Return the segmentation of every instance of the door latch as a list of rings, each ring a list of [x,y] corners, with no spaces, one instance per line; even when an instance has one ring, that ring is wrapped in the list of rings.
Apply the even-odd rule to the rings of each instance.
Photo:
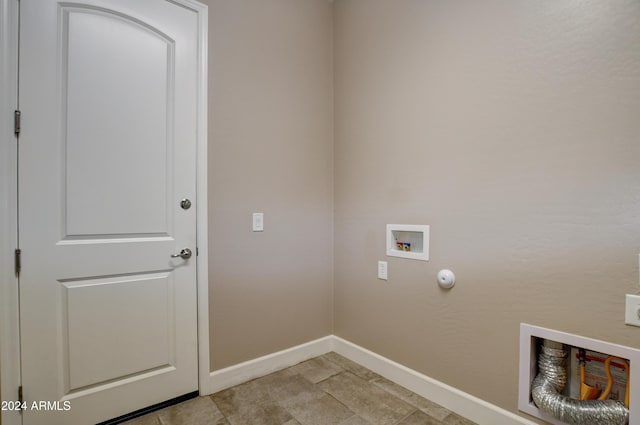
[[[192,254],[192,252],[189,248],[185,248],[181,250],[180,253],[171,255],[171,258],[177,258],[179,257],[186,260],[187,259],[191,258]]]

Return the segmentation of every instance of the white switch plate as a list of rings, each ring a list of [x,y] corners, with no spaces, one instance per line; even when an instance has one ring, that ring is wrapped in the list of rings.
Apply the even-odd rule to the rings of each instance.
[[[378,278],[383,280],[387,280],[388,278],[388,263],[385,261],[379,261],[378,264]]]
[[[625,311],[625,324],[640,327],[640,296],[634,295],[626,294]]]
[[[252,230],[255,232],[262,232],[264,229],[264,213],[253,213],[253,221]]]

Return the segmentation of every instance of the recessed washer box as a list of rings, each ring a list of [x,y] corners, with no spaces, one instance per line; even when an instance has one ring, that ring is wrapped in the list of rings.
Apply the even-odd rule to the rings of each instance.
[[[386,247],[386,255],[391,256],[418,260],[429,261],[429,225],[415,225],[387,224]]]

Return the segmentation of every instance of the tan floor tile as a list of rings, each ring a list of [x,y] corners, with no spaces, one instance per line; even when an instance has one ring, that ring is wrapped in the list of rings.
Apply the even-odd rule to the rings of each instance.
[[[273,376],[257,379],[217,393],[212,395],[211,398],[231,425],[282,425],[293,418],[285,409],[281,407],[271,395],[271,391],[276,389],[276,386],[270,386],[269,382],[278,382],[279,378],[285,379],[293,375],[289,373],[278,373]]]
[[[168,408],[160,410],[157,414],[162,425],[198,425],[202,424],[215,425],[227,425],[228,422],[212,400],[208,397],[199,397]]]
[[[273,404],[273,400],[270,395],[268,386],[262,384],[254,380],[216,393],[210,396],[220,410],[226,418],[240,413],[244,410],[257,406]]]
[[[452,413],[443,420],[442,423],[446,425],[477,425],[476,423],[469,420],[458,415],[454,413]]]
[[[331,352],[319,357],[321,357],[328,360],[336,364],[344,369],[365,380],[368,381],[376,379],[381,378],[381,376],[362,366],[334,352]]]
[[[388,393],[377,386],[349,372],[343,372],[316,384],[321,388],[358,415],[375,425],[394,425],[417,408]]]
[[[424,398],[401,386],[391,381],[384,378],[380,378],[372,381],[377,386],[414,406],[430,416],[440,421],[452,413],[451,411],[429,400]]]
[[[261,405],[245,408],[238,412],[226,417],[230,425],[281,425],[287,423],[291,423],[295,424],[294,419],[285,409],[275,404],[270,405]]]
[[[271,380],[263,382],[268,386],[268,392],[273,400],[281,403],[291,400],[299,402],[307,402],[325,396],[325,392],[299,374],[284,376]]]
[[[304,401],[299,398],[295,399],[291,399],[281,404],[301,425],[338,425],[348,418],[352,417],[355,414],[345,406],[324,392],[322,397]]]
[[[344,369],[337,364],[323,357],[317,357],[301,363],[292,367],[291,369],[302,375],[306,379],[313,383],[317,383],[343,371]]]
[[[126,422],[124,425],[378,425],[476,425],[471,422],[426,399],[335,353],[329,353],[291,367],[214,394],[209,397],[199,397]]]
[[[398,425],[442,425],[442,422],[434,418],[419,410],[418,410],[397,424]]]
[[[353,416],[340,423],[339,425],[372,425],[367,421],[361,417],[356,415]]]

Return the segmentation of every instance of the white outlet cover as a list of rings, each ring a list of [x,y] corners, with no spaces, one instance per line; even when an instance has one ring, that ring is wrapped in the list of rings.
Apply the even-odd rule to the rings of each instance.
[[[625,311],[625,324],[640,327],[640,296],[634,295],[626,294]]]
[[[253,213],[252,230],[255,232],[260,232],[264,231],[264,213],[259,212],[257,213]]]
[[[389,279],[388,278],[388,263],[385,261],[379,261],[378,264],[378,279],[385,280]]]

